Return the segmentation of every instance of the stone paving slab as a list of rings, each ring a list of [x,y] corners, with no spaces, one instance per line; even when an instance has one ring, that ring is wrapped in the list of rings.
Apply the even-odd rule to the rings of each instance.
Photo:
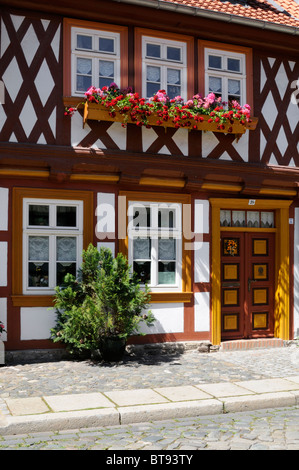
[[[167,403],[168,401],[167,399],[153,390],[149,389],[138,389],[134,390],[117,391],[105,392],[105,395],[111,400],[118,406],[126,406],[145,405],[159,403]]]
[[[211,398],[211,395],[193,386],[179,386],[177,387],[165,387],[155,388],[154,390],[167,398],[167,399],[175,402],[204,399]]]
[[[39,397],[32,397],[28,398],[6,399],[6,403],[12,415],[15,416],[30,415],[35,414],[46,413],[50,411],[48,407],[43,400]]]
[[[234,383],[218,383],[214,384],[202,384],[196,386],[214,397],[220,398],[221,397],[228,397],[248,395],[255,393]]]
[[[45,401],[54,412],[71,411],[88,409],[99,408],[110,408],[114,405],[101,393],[87,393],[85,394],[59,395],[47,396],[43,397]]]
[[[299,388],[299,383],[295,383],[283,378],[275,378],[271,379],[254,380],[241,382],[236,382],[236,384],[255,393],[262,393],[275,392],[295,390]]]

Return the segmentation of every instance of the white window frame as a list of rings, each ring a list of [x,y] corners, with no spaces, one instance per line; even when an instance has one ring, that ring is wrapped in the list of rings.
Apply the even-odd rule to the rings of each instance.
[[[76,273],[82,261],[83,239],[83,201],[59,199],[60,200],[32,198],[24,198],[23,201],[23,295],[50,295],[55,293],[56,281],[56,266],[57,262],[56,255],[56,238],[62,236],[77,238],[76,249]],[[40,236],[49,237],[49,281],[47,287],[29,287],[29,236]],[[57,206],[72,207],[76,207],[77,211],[76,227],[61,227],[56,225],[55,215]],[[49,206],[49,226],[29,226],[29,205]]]
[[[121,59],[120,48],[120,33],[111,31],[98,30],[86,28],[72,27],[71,30],[71,47],[72,51],[71,58],[71,78],[72,96],[84,96],[85,90],[83,91],[77,90],[77,68],[76,66],[78,58],[91,59],[92,63],[92,73],[91,86],[99,87],[99,60],[103,59],[114,63],[114,78],[110,81],[115,83],[121,88],[121,80],[120,63]],[[114,41],[115,48],[114,53],[99,51],[96,45],[101,37],[111,39]],[[77,35],[80,35],[92,37],[92,50],[81,49],[77,48]]]
[[[182,203],[169,203],[165,202],[161,203],[146,201],[129,201],[128,208],[128,260],[133,272],[133,243],[135,238],[149,237],[151,240],[151,281],[148,285],[152,292],[182,292]],[[159,238],[174,238],[176,241],[176,261],[175,284],[158,284],[158,242]],[[137,228],[133,226],[133,219],[134,209],[140,207],[150,208],[151,220],[150,227],[139,227]],[[173,228],[165,227],[158,227],[158,213],[159,209],[172,209],[175,213],[175,225]]]
[[[240,104],[242,105],[246,103],[246,54],[227,50],[216,49],[210,48],[205,48],[205,95],[208,95],[210,93],[209,88],[209,77],[212,76],[218,77],[222,79],[222,101],[228,102],[228,80],[231,79],[240,80]],[[240,60],[240,72],[235,72],[227,70],[227,61],[229,58],[236,59]],[[214,55],[222,58],[222,68],[220,69],[209,67],[209,55]]]
[[[142,36],[142,96],[148,99],[151,96],[147,96],[147,65],[151,66],[160,67],[161,71],[161,82],[160,89],[164,89],[167,94],[167,69],[172,68],[181,72],[181,91],[180,96],[187,100],[187,43],[183,41],[178,41],[149,36]],[[161,49],[161,58],[146,57],[146,45],[148,44],[160,45]],[[179,61],[171,60],[167,59],[167,46],[181,49],[181,60]]]

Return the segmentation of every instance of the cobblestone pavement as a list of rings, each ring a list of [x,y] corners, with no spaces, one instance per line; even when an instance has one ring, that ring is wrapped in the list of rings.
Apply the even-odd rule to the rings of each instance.
[[[201,353],[196,350],[187,351],[182,354],[147,355],[139,356],[126,355],[122,362],[111,364],[88,360],[82,361],[73,361],[69,360],[8,365],[0,368],[0,399],[9,397],[14,398],[40,396],[56,394],[84,393],[113,390],[120,390],[187,385],[192,385],[202,383],[210,383],[281,377],[299,375],[299,347],[292,345],[288,347],[242,351]]]
[[[102,392],[114,390],[122,390],[236,381],[282,377],[299,375],[299,347],[293,344],[288,347],[279,348],[203,353],[193,350],[182,353],[138,356],[126,355],[122,362],[111,364],[88,360],[80,361],[68,360],[39,362],[9,365],[0,368],[0,410],[5,397],[16,398],[58,394]],[[38,433],[27,435],[0,436],[0,450],[12,449],[79,450],[148,450],[152,452],[158,451],[239,450],[299,450],[299,406],[296,407],[226,414],[110,427],[68,430],[68,431]]]
[[[226,415],[179,419],[165,421],[108,427],[97,429],[85,429],[55,432],[46,432],[27,435],[20,435],[0,437],[0,450],[108,450],[110,456],[112,451],[150,451],[150,458],[153,464],[158,464],[159,451],[171,451],[172,455],[184,455],[187,450],[196,460],[196,452],[202,450],[299,450],[299,407],[262,410],[252,412],[232,413]],[[103,456],[101,462],[106,456]]]

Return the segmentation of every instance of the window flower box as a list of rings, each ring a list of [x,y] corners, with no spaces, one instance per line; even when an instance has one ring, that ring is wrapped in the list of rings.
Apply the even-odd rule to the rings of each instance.
[[[185,103],[180,96],[170,99],[164,90],[160,90],[148,100],[139,97],[138,93],[132,93],[130,89],[120,90],[114,83],[109,86],[98,89],[91,87],[85,94],[85,102],[79,104],[84,106],[83,115],[83,128],[88,120],[121,122],[124,127],[129,123],[147,127],[157,126],[179,128],[186,128],[190,130],[197,130],[235,134],[238,138],[248,130],[255,130],[258,119],[250,117],[250,105],[242,106],[235,101],[228,105],[211,93],[203,99],[200,95],[196,95]],[[65,115],[71,115],[76,112],[77,108],[66,108]]]
[[[218,123],[214,121],[208,122],[211,119],[209,115],[202,115],[200,121],[195,120],[194,118],[190,119],[180,119],[182,120],[175,122],[172,118],[162,121],[154,111],[147,119],[146,127],[159,126],[166,127],[178,128],[180,127],[192,130],[196,130],[227,133],[238,134],[238,135],[243,134],[248,130],[255,130],[257,123],[257,118],[251,118],[251,122],[247,122],[243,124],[238,120],[233,120],[233,122],[224,122],[220,128]],[[134,123],[138,125],[136,120],[133,120],[129,115],[124,119],[124,115],[118,111],[114,111],[113,114],[102,104],[84,102],[83,126],[85,126],[88,120],[107,121],[124,123]],[[175,124],[179,121],[179,125]]]

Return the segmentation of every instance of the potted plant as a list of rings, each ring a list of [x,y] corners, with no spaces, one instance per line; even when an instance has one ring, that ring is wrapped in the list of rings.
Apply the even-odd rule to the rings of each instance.
[[[2,321],[0,321],[0,337],[2,333],[2,332],[6,332],[5,327]]]
[[[70,352],[88,352],[99,349],[103,359],[111,361],[120,360],[124,352],[128,336],[137,333],[141,334],[139,330],[140,322],[144,322],[149,326],[155,319],[150,311],[147,315],[143,314],[144,309],[148,306],[150,299],[148,286],[142,289],[135,274],[131,274],[127,259],[120,253],[114,259],[110,250],[102,247],[99,252],[91,243],[88,248],[82,255],[83,262],[76,278],[69,274],[65,277],[63,286],[56,288],[55,304],[57,312],[57,325],[52,331],[52,338],[54,342],[60,341],[65,343]],[[113,352],[110,352],[109,345],[111,346]]]

